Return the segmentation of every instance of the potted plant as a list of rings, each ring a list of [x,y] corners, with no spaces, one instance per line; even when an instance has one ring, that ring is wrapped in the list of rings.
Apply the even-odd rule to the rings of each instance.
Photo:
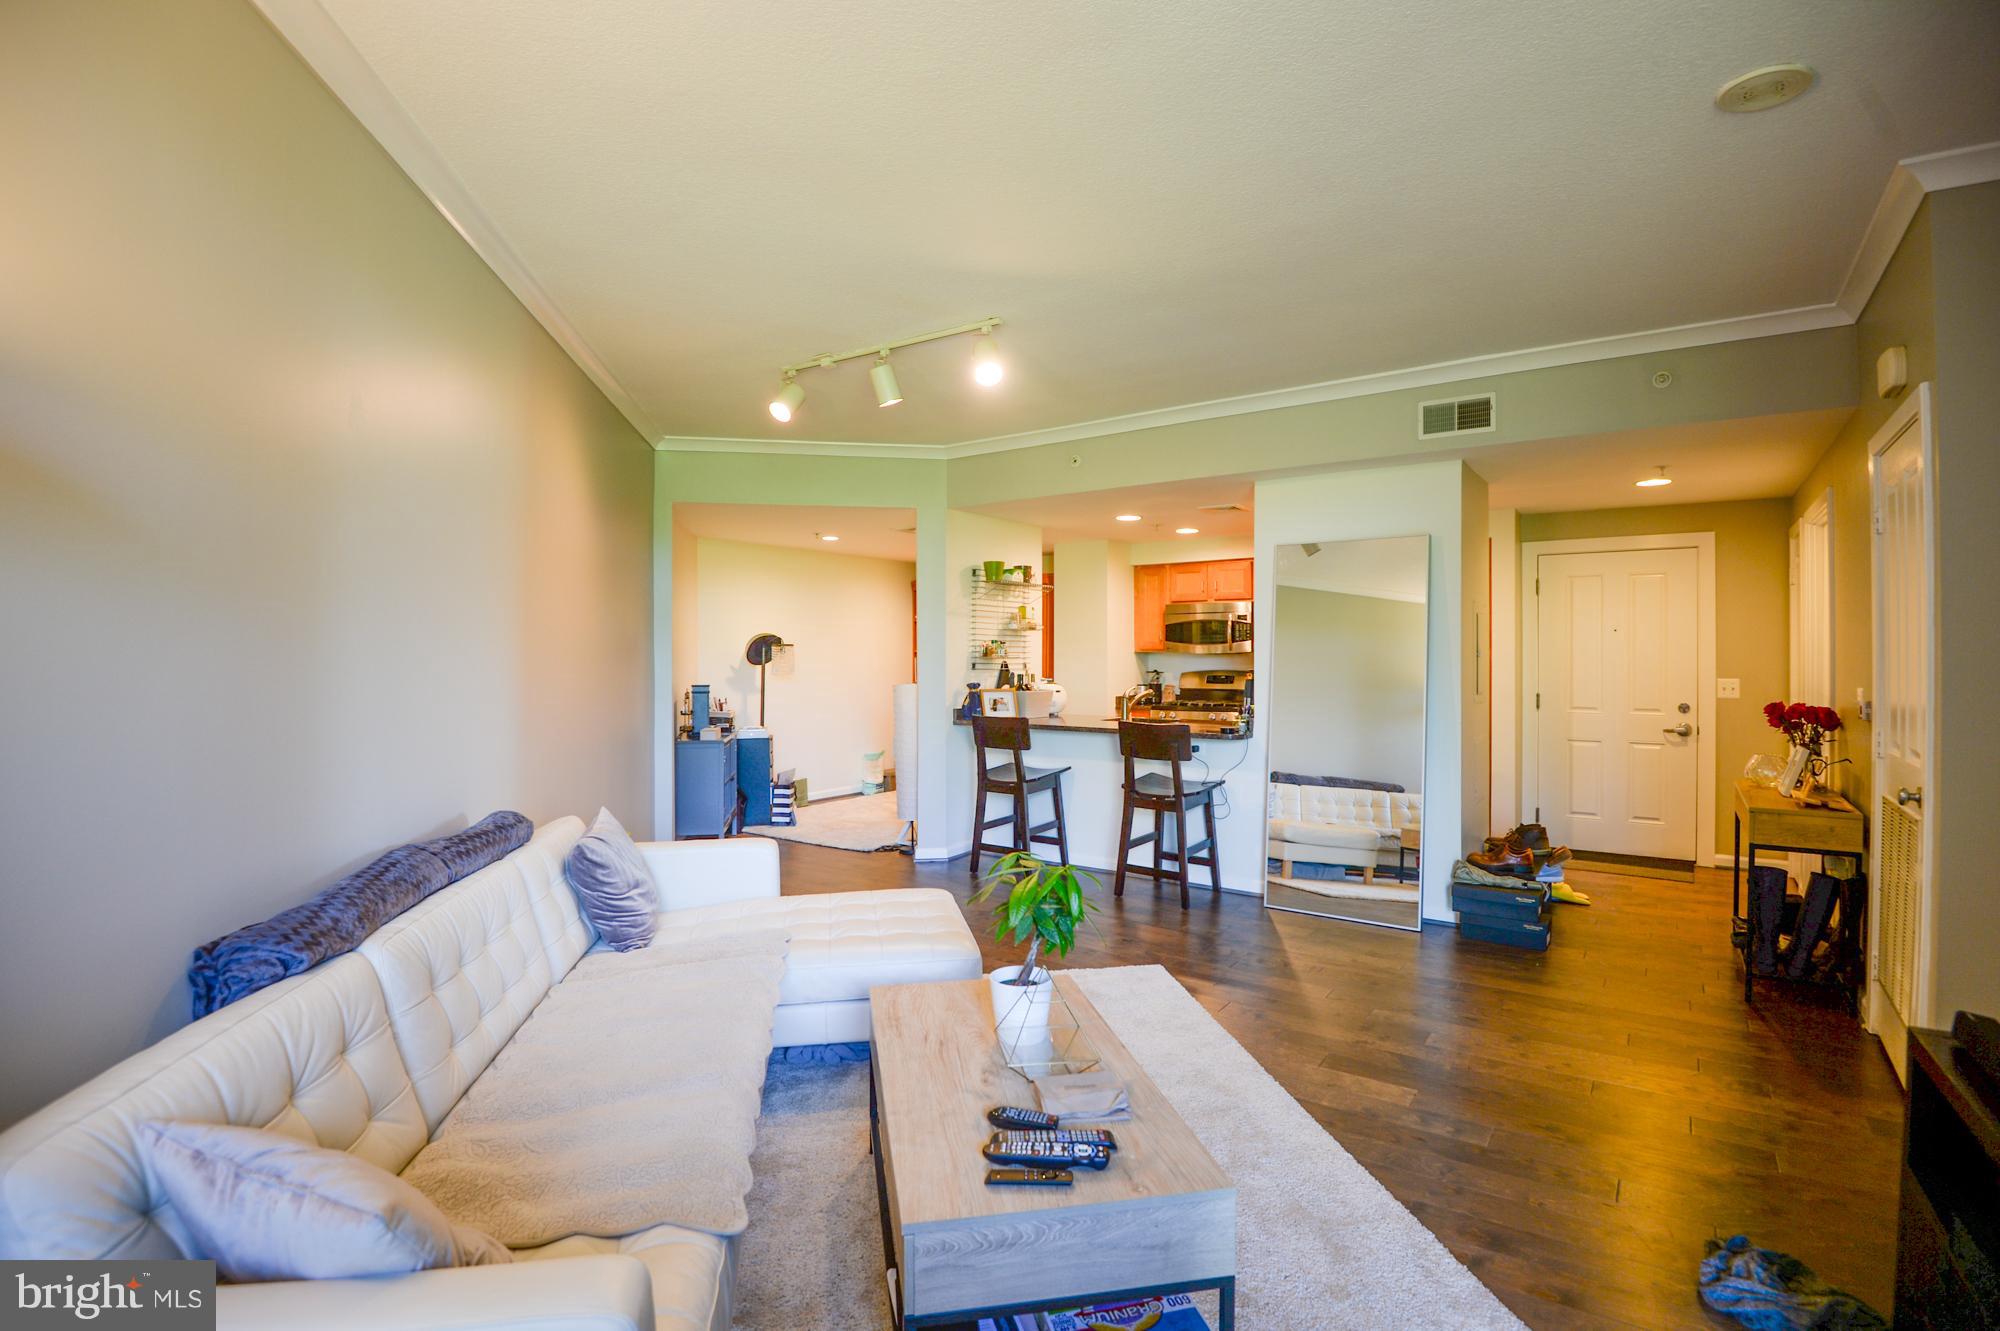
[[[1036,964],[1045,951],[1062,958],[1074,947],[1077,929],[1098,906],[1085,891],[1085,880],[1096,886],[1096,877],[1069,864],[1052,865],[1027,852],[1015,850],[992,864],[971,902],[980,903],[1004,889],[1005,895],[996,908],[996,939],[1029,945],[1023,964],[996,968],[989,977],[997,1029],[1005,1041],[1047,1026],[1054,982],[1048,968]]]

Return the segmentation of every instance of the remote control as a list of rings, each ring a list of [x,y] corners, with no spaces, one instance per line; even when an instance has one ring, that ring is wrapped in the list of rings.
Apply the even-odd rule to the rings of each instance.
[[[1074,1179],[1072,1172],[1067,1169],[1021,1168],[997,1168],[988,1170],[985,1181],[990,1186],[1072,1186]]]
[[[1050,1141],[1067,1145],[1079,1143],[1104,1146],[1113,1151],[1119,1149],[1116,1140],[1110,1130],[1093,1128],[1077,1129],[1029,1130],[1005,1130],[995,1135],[1007,1141]]]
[[[1060,1121],[1056,1116],[1037,1110],[1019,1107],[1002,1106],[989,1109],[987,1117],[994,1126],[1004,1129],[1055,1129]]]
[[[985,1157],[994,1164],[1039,1168],[1058,1168],[1081,1167],[1102,1170],[1109,1166],[1111,1153],[1108,1147],[1086,1143],[1065,1143],[1009,1140],[1002,1134],[995,1133],[983,1150]]]

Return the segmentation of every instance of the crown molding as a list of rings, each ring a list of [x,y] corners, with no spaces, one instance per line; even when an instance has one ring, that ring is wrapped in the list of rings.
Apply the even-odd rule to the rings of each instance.
[[[953,459],[1113,435],[1161,427],[1570,365],[1847,325],[1853,321],[1837,305],[1829,304],[1485,355],[1135,413],[1047,429],[946,444],[910,444],[669,436],[656,440],[655,447],[670,452],[774,453]]]
[[[417,188],[644,439],[653,439],[659,430],[523,262],[496,225],[318,0],[251,0],[270,25],[382,147]]]
[[[947,457],[951,445],[909,444],[821,440],[686,436],[663,436],[653,441],[654,448],[663,452],[692,453],[722,453],[917,459],[942,460]]]
[[[2000,179],[2000,141],[1904,159],[1892,172],[1835,302],[1852,321],[1859,320],[1927,193]]]

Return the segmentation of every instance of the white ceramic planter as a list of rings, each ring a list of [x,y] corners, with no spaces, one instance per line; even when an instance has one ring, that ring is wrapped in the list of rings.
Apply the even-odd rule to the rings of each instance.
[[[1037,967],[1038,982],[1024,986],[1007,983],[1019,975],[1022,968],[1017,965],[999,967],[988,976],[997,1033],[1005,1043],[1015,1042],[1021,1035],[1047,1030],[1053,991],[1053,977],[1046,968]]]

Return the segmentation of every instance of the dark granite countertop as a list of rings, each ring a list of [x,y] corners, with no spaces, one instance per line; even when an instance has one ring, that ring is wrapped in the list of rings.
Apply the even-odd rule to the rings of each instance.
[[[1029,729],[1058,732],[1117,735],[1119,723],[1115,717],[1065,716],[1029,719]],[[1253,733],[1251,723],[1246,721],[1240,726],[1225,727],[1188,722],[1193,737],[1211,739],[1246,739]],[[969,727],[971,722],[954,710],[953,724]]]

